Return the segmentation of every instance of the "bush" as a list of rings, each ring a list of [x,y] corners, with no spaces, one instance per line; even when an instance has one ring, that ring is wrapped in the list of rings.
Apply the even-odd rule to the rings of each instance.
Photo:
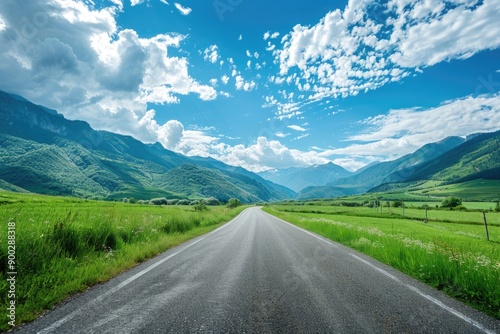
[[[195,205],[194,206],[194,210],[197,211],[201,212],[205,211],[209,210],[208,209],[204,201],[201,201]]]
[[[156,205],[167,205],[167,199],[165,198],[155,198],[150,200],[151,204]]]
[[[496,212],[500,212],[500,201],[497,201],[495,209]]]
[[[227,207],[230,208],[235,208],[242,205],[241,201],[239,199],[235,198],[231,198],[228,202]]]
[[[204,200],[204,201],[206,205],[211,206],[217,206],[221,204],[219,200],[213,197],[211,197]]]
[[[392,204],[393,207],[398,208],[402,206],[402,201],[394,201]]]
[[[449,208],[451,209],[459,206],[463,204],[462,203],[460,199],[456,197],[448,197],[442,201],[441,206],[441,207],[445,208]]]

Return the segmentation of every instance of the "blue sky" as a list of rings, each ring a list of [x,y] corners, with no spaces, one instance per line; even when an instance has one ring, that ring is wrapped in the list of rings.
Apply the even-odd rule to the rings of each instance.
[[[0,5],[0,89],[22,95],[34,102],[56,109],[68,118],[85,120],[95,128],[130,135],[144,142],[160,142],[164,147],[183,154],[208,156],[255,171],[334,162],[352,171],[372,162],[394,159],[412,152],[421,146],[453,135],[464,136],[475,132],[500,130],[500,3],[496,0],[411,0],[287,1],[210,0],[202,2],[190,0],[112,0],[108,1],[36,0],[21,4],[15,0],[1,0]]]

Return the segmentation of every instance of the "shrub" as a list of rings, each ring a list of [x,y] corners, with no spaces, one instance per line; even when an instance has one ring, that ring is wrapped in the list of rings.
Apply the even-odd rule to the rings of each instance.
[[[451,209],[459,206],[463,204],[462,203],[460,199],[456,197],[448,197],[442,201],[441,206],[441,207],[445,208],[449,208]]]
[[[206,205],[211,206],[217,206],[221,204],[219,200],[213,197],[211,197],[204,200],[204,201]]]
[[[150,200],[151,204],[156,205],[167,205],[167,199],[165,198],[155,198]]]
[[[231,198],[228,202],[227,207],[230,208],[235,208],[242,205],[241,201],[239,199],[235,198]]]
[[[197,211],[201,212],[205,211],[209,210],[208,209],[204,201],[202,201],[198,202],[198,203],[194,205],[194,210]]]
[[[393,207],[398,208],[402,206],[402,201],[394,201],[392,204]]]

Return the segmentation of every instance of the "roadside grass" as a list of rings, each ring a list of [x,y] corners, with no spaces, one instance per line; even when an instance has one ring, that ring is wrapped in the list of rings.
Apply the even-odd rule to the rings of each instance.
[[[323,214],[351,216],[358,217],[374,217],[379,218],[383,217],[389,219],[399,219],[403,218],[403,208],[388,207],[384,205],[381,209],[365,207],[353,207],[334,205],[274,205],[272,206],[284,212],[312,213]],[[483,214],[481,211],[466,211],[443,209],[437,209],[434,207],[430,207],[427,213],[428,221],[468,224],[484,225]],[[405,202],[404,218],[424,221],[426,217],[426,212],[420,207],[425,204],[415,202],[410,204]],[[487,222],[489,226],[500,226],[500,214],[497,212],[486,212]]]
[[[7,294],[8,287],[7,278],[8,267],[7,236],[7,226],[9,222],[15,222],[16,230],[16,315],[15,325],[33,320],[45,310],[49,309],[72,294],[83,291],[92,285],[103,282],[143,261],[185,241],[208,232],[233,218],[245,208],[208,207],[208,211],[196,212],[192,206],[172,206],[166,207],[123,203],[88,201],[78,199],[24,194],[24,195],[0,192],[0,262],[1,276],[0,287],[1,331],[11,328],[6,312],[9,301]]]
[[[301,227],[324,236],[361,252],[397,269],[448,294],[493,317],[500,319],[500,226],[490,226],[490,242],[486,241],[484,234],[484,226],[460,223],[430,222],[426,224],[420,221],[396,218],[389,219],[383,213],[377,216],[363,216],[365,208],[352,208],[349,215],[327,212],[320,213],[290,212],[290,206],[268,206],[263,209],[269,213]],[[294,206],[299,211],[304,206]]]

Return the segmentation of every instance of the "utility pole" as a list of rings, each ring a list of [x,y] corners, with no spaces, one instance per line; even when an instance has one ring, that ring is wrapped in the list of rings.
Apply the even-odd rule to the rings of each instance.
[[[487,223],[486,216],[485,212],[483,210],[483,217],[486,234],[486,237],[489,242],[489,235]]]

